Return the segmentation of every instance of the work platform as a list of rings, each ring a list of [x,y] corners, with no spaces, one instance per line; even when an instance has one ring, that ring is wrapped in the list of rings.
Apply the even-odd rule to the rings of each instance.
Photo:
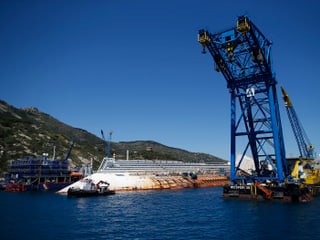
[[[266,200],[270,201],[275,200],[279,200],[287,202],[308,202],[313,200],[313,197],[319,195],[320,190],[320,186],[307,186],[303,184],[289,183],[285,184],[281,186],[276,185],[269,184],[271,185],[261,184],[257,182],[253,184],[227,185],[224,186],[222,198],[246,199],[255,200]]]

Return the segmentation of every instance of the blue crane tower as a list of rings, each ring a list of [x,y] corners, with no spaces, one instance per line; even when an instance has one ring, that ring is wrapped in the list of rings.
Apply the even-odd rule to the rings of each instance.
[[[277,97],[276,87],[277,83],[272,67],[271,60],[271,43],[247,16],[239,16],[235,27],[225,31],[213,34],[203,29],[199,31],[198,38],[198,42],[202,45],[204,54],[208,50],[214,60],[215,70],[221,73],[227,82],[227,87],[231,95],[231,139],[230,174],[231,182],[235,183],[240,182],[262,182],[267,180],[281,183],[285,180],[289,173],[286,159],[282,128]],[[251,170],[246,169],[244,165],[251,162]]]

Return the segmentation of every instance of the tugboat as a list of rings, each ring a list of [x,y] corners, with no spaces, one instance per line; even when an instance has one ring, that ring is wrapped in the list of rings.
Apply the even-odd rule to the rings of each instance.
[[[100,181],[96,184],[93,183],[92,179],[87,178],[83,178],[85,179],[80,180],[78,186],[76,187],[70,187],[67,192],[68,197],[85,197],[98,196],[111,195],[115,194],[115,191],[109,189],[109,183],[104,181]]]

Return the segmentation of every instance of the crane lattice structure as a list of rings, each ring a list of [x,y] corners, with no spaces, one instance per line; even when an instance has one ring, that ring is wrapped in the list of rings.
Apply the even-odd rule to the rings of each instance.
[[[285,105],[288,117],[299,149],[300,157],[307,159],[313,159],[314,157],[314,147],[311,143],[300,121],[293,105],[289,96],[282,86],[281,88],[282,96],[285,103]]]
[[[285,152],[281,122],[277,97],[276,86],[277,82],[273,73],[271,63],[271,43],[253,23],[247,16],[242,16],[237,19],[237,26],[231,29],[219,33],[213,34],[203,29],[199,31],[198,40],[201,44],[203,48],[203,54],[207,48],[214,61],[216,71],[221,72],[227,82],[227,86],[231,95],[231,143],[230,176],[232,182],[245,181],[264,181],[266,180],[283,182],[288,174],[288,170]],[[252,163],[252,167],[251,171],[244,171],[243,165],[249,159]]]
[[[104,142],[106,142],[106,156],[107,158],[111,158],[111,143],[112,131],[109,132],[109,134],[108,141],[106,141],[104,134],[103,130],[101,130],[102,140],[103,138]]]

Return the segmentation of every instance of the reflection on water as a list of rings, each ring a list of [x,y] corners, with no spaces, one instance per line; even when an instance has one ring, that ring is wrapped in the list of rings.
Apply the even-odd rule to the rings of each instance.
[[[70,198],[52,193],[14,193],[0,192],[1,213],[2,219],[6,219],[1,225],[2,239],[58,239],[65,238],[86,240],[93,239],[231,239],[313,239],[320,234],[317,222],[320,212],[320,199],[307,203],[291,203],[224,199],[220,198],[222,188],[205,188],[199,189],[121,192],[114,195],[85,198]]]

